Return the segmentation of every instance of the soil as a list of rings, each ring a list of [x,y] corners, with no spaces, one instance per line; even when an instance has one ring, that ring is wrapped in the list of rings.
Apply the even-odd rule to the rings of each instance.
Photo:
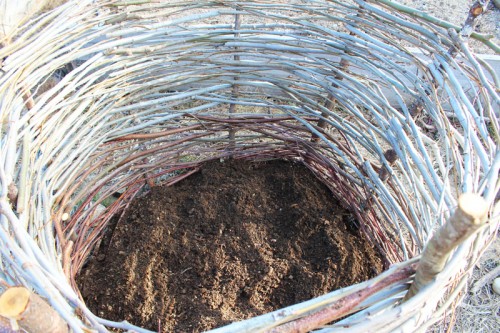
[[[96,252],[78,278],[79,287],[89,308],[99,316],[116,321],[126,320],[132,323],[155,331],[170,332],[196,332],[206,330],[288,306],[376,276],[383,270],[381,256],[357,229],[350,213],[337,202],[330,191],[304,165],[282,161],[252,162],[237,160],[213,161],[206,163],[199,172],[170,187],[155,187],[145,196],[134,201],[120,222],[109,228]]]

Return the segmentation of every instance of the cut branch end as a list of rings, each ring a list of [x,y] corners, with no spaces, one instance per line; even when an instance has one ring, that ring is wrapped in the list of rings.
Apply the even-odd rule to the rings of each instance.
[[[470,217],[469,221],[473,224],[481,224],[484,217],[487,213],[488,209],[488,205],[486,201],[479,195],[474,193],[465,193],[460,196],[458,202],[458,206],[461,211],[466,215]]]
[[[13,287],[6,290],[0,297],[0,315],[10,320],[14,324],[18,324],[24,331],[32,333],[44,333],[48,332],[57,333],[69,333],[68,326],[56,311],[44,300],[38,295],[31,292],[26,287]]]

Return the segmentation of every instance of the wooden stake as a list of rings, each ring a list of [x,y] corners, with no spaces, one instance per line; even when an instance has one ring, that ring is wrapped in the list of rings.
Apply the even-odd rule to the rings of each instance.
[[[452,217],[438,230],[425,247],[416,273],[414,282],[402,301],[408,300],[416,294],[425,286],[431,282],[443,269],[452,250],[466,239],[482,226],[486,221],[488,210],[488,204],[480,195],[471,193],[466,193],[459,196],[458,207]]]
[[[69,327],[56,311],[44,300],[38,295],[31,292],[26,288],[22,287],[11,287],[4,292],[0,297],[0,315],[8,319],[12,323],[16,324],[21,328],[30,333],[45,333],[49,332],[56,333],[69,333]]]

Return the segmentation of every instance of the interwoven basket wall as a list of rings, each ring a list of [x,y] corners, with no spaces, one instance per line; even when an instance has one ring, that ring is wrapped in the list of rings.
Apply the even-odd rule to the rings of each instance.
[[[377,332],[426,330],[460,299],[469,271],[499,225],[492,209],[499,186],[498,119],[499,96],[493,73],[469,51],[464,30],[457,34],[447,31],[443,22],[433,23],[420,17],[419,13],[384,1],[168,1],[71,1],[19,28],[14,37],[1,48],[0,107],[2,123],[0,178],[1,185],[0,214],[1,286],[24,285],[46,298],[76,333],[90,327],[103,333],[109,326],[150,333],[125,322],[112,322],[91,313],[79,297],[74,278],[93,249],[112,215],[121,213],[132,199],[156,185],[173,183],[196,172],[202,162],[212,159],[288,159],[302,162],[330,187],[344,205],[354,212],[363,231],[386,256],[386,271],[376,278],[285,309],[220,328],[217,332],[264,332],[325,309],[338,309],[333,318],[345,317],[319,331]],[[472,192],[482,195],[490,206],[490,223],[456,249],[438,277],[408,301],[400,302],[411,283],[421,252],[436,228],[443,224],[455,209],[459,193]],[[97,214],[99,204],[118,191],[120,199]]]

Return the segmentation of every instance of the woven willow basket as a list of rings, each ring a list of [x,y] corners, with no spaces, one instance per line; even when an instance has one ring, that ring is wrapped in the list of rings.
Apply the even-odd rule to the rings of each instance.
[[[97,243],[111,217],[124,211],[134,197],[146,193],[151,186],[174,183],[198,170],[203,162],[213,159],[284,159],[302,162],[317,175],[355,216],[369,239],[385,256],[386,270],[374,279],[339,290],[308,301],[214,330],[224,332],[298,331],[349,332],[424,331],[458,303],[474,263],[494,235],[499,221],[493,211],[500,167],[498,119],[498,81],[490,67],[469,51],[466,37],[482,40],[498,52],[498,47],[479,34],[456,27],[389,1],[173,1],[101,1],[79,0],[69,2],[20,27],[0,51],[1,66],[0,95],[2,127],[0,165],[0,211],[1,288],[22,284],[46,299],[75,332],[105,331],[111,327],[137,332],[151,332],[124,322],[111,322],[90,312],[80,297],[74,279]],[[402,301],[414,277],[423,250],[436,230],[453,215],[460,192],[481,194],[488,207],[488,223],[454,249],[442,271],[412,297]],[[121,197],[103,211],[101,203],[118,192]]]

